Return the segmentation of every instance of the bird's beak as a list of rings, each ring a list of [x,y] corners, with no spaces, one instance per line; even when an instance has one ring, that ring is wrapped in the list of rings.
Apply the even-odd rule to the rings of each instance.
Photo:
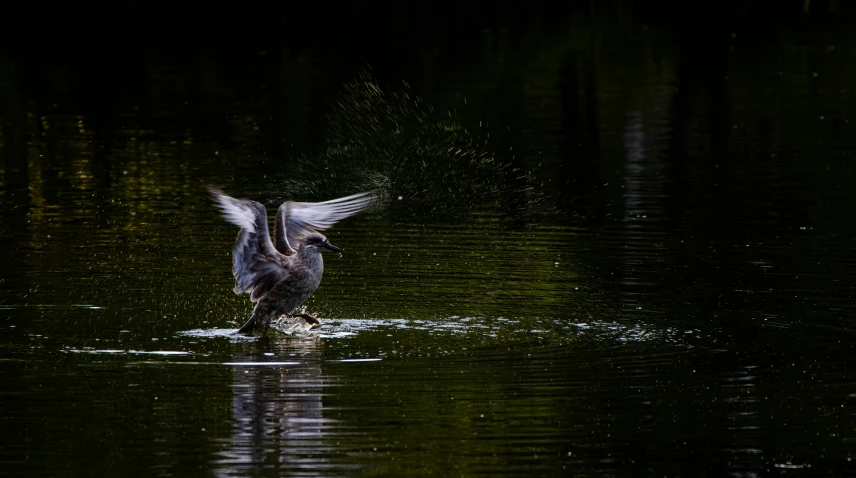
[[[323,247],[325,247],[327,249],[337,253],[341,252],[340,248],[337,247],[333,245],[328,242],[324,242]]]

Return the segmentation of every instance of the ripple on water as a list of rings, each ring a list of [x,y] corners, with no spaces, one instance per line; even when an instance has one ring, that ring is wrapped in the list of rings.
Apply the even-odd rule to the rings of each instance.
[[[421,340],[426,334],[439,340],[460,339],[476,339],[485,344],[492,342],[514,342],[534,339],[560,343],[589,340],[619,343],[657,342],[677,344],[703,338],[705,331],[693,328],[665,327],[647,323],[588,318],[584,321],[542,320],[537,318],[477,317],[450,316],[444,319],[419,319],[325,318],[321,327],[307,327],[304,321],[279,320],[272,323],[268,336],[285,336],[299,338],[350,339],[368,335],[395,331],[400,340],[406,340],[406,334],[410,333],[413,340]],[[224,338],[232,342],[253,342],[261,337],[236,334],[237,329],[215,329],[196,329],[178,332],[180,336],[208,339]]]

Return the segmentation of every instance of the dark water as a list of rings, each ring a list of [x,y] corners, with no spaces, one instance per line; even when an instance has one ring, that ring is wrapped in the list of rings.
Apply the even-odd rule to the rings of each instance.
[[[234,36],[168,48],[138,36],[142,22],[111,44],[96,30],[80,30],[90,49],[33,43],[4,47],[0,63],[0,471],[11,476],[352,476],[357,475],[718,476],[856,476],[856,374],[853,365],[856,179],[856,35],[837,1],[767,12],[768,5],[719,12],[717,27],[696,28],[678,13],[615,2],[611,8],[564,11],[466,8],[451,16],[429,7],[389,23],[348,8],[322,31],[323,20],[282,20],[296,30],[248,34],[266,15],[239,17]],[[285,325],[265,340],[230,335],[251,313],[249,299],[233,295],[229,253],[235,234],[203,193],[208,182],[273,208],[285,199],[322,200],[376,187],[385,197],[383,207],[341,222],[327,234],[345,252],[327,255],[324,282],[307,305],[324,327],[291,335]]]

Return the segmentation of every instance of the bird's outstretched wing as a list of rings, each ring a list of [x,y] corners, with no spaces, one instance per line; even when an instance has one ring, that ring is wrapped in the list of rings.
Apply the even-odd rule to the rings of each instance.
[[[217,188],[209,186],[208,188],[213,200],[217,202],[226,220],[240,228],[232,253],[233,263],[233,273],[236,283],[234,290],[235,294],[250,293],[252,302],[257,301],[287,275],[288,263],[283,263],[272,243],[269,232],[266,209],[259,202],[243,199],[236,199],[226,195]]]
[[[373,192],[366,192],[327,201],[314,203],[289,201],[281,204],[278,210],[275,223],[276,249],[283,254],[292,254],[296,251],[303,236],[311,232],[325,230],[337,222],[369,207],[377,198]]]

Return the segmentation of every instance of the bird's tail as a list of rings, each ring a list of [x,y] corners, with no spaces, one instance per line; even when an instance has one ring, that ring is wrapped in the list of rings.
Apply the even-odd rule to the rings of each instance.
[[[253,313],[249,320],[238,330],[238,333],[245,334],[252,332],[254,330],[263,328],[266,334],[270,324],[273,314],[271,313],[263,302],[258,302],[253,310]]]
[[[252,316],[238,331],[238,333],[243,334],[247,334],[251,332],[255,329],[261,327],[257,323],[256,317]]]

